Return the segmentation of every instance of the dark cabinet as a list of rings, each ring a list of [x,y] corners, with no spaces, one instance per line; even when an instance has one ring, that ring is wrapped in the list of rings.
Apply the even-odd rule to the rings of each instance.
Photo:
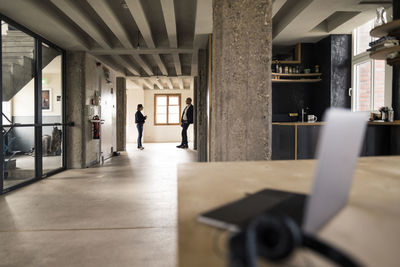
[[[297,126],[297,159],[309,159],[316,158],[316,151],[318,139],[320,132],[321,127],[320,125],[316,125],[308,126],[301,125]]]
[[[279,124],[274,124],[273,127],[272,140],[273,144],[272,149],[272,160],[307,159],[311,159],[316,158],[316,153],[317,145],[322,125],[311,125],[293,124],[289,125]],[[362,148],[360,152],[360,156],[377,156],[400,155],[400,125],[377,125],[369,124],[365,136]]]

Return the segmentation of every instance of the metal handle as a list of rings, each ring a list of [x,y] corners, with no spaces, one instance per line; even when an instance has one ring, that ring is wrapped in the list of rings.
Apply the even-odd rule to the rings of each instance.
[[[21,127],[33,127],[50,126],[71,126],[71,127],[75,126],[74,122],[71,122],[67,123],[53,123],[35,124],[23,124],[17,123],[5,125],[2,125],[3,128],[7,128],[12,127],[12,128]]]

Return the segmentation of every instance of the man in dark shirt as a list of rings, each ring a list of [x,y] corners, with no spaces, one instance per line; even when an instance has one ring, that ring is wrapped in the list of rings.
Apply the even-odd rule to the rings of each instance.
[[[144,115],[140,112],[143,110],[143,106],[142,104],[138,104],[137,109],[137,111],[135,115],[135,122],[137,125],[138,133],[137,144],[137,148],[141,150],[145,149],[144,148],[142,145],[143,126],[147,117],[148,116],[142,116]]]
[[[181,120],[182,134],[182,141],[178,148],[188,148],[188,144],[187,131],[190,124],[193,124],[193,109],[192,100],[190,97],[186,99],[186,103],[187,105],[184,110],[182,114]]]

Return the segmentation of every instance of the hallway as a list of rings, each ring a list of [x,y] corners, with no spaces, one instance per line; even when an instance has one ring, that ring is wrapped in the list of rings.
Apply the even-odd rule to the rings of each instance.
[[[0,197],[0,241],[0,266],[86,266],[175,266],[177,190],[176,167],[178,163],[196,161],[196,152],[192,150],[178,150],[172,142],[163,144],[145,144],[145,150],[141,151],[136,150],[135,145],[128,145],[128,151],[105,162],[104,166],[88,169],[67,171]]]

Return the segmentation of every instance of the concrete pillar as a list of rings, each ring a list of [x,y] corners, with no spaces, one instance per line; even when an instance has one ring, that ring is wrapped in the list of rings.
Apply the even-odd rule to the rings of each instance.
[[[198,85],[196,101],[197,111],[196,115],[197,127],[197,138],[198,162],[206,162],[208,159],[208,119],[207,112],[208,90],[208,50],[200,49],[198,57],[199,70]]]
[[[117,115],[116,119],[117,119],[116,123],[117,141],[117,151],[125,151],[126,149],[126,79],[123,77],[117,77],[116,82],[116,109]]]
[[[272,17],[272,0],[213,0],[213,38],[211,106],[211,132],[210,161],[263,160],[271,159],[272,105],[271,83]]]
[[[198,100],[197,101],[198,87],[198,76],[194,77],[194,90],[193,94],[194,112],[194,116],[193,133],[193,137],[194,141],[193,144],[194,150],[197,150],[198,144],[198,133],[197,135],[198,129],[198,125],[197,118],[198,108],[197,104]]]
[[[84,111],[85,103],[85,68],[86,56],[85,52],[67,52],[66,57],[66,112],[67,122],[75,122],[75,127],[66,127],[67,135],[67,168],[82,168],[86,167],[85,127],[85,109]]]

